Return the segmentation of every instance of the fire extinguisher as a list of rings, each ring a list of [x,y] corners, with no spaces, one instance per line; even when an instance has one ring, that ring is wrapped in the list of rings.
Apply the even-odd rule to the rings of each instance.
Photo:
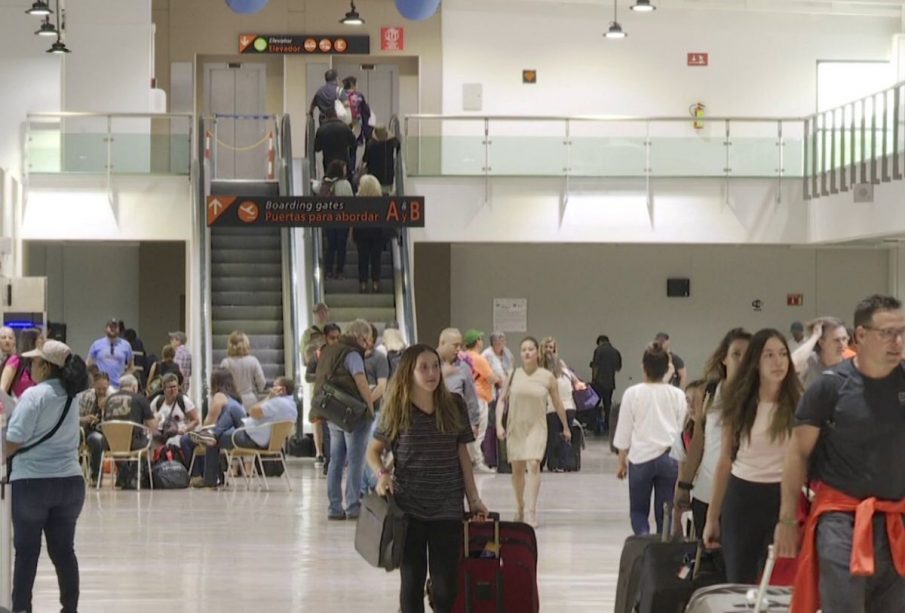
[[[704,129],[704,122],[705,106],[702,102],[697,102],[689,107],[689,114],[694,118],[693,125],[694,129],[699,130]]]

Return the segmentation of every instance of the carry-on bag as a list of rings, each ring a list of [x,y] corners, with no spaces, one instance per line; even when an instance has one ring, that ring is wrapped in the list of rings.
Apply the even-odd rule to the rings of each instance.
[[[534,531],[528,524],[513,522],[501,522],[498,515],[492,515],[488,521],[468,520],[464,523],[464,556],[459,569],[459,589],[456,602],[453,608],[453,613],[498,613],[503,611],[516,613],[537,613],[539,609],[539,598],[537,582],[537,543]]]
[[[390,571],[395,570],[401,565],[408,523],[407,517],[396,504],[392,496],[382,497],[374,493],[369,493],[362,500],[360,512],[356,525],[355,542],[355,549],[370,565]]]
[[[697,590],[693,595],[684,613],[739,613],[743,612],[760,613],[787,613],[790,609],[792,594],[792,588],[771,587],[770,582],[776,562],[774,547],[770,545],[766,565],[759,585],[729,584],[719,584]]]
[[[347,432],[354,432],[368,416],[369,412],[367,404],[357,397],[344,391],[326,380],[320,387],[312,399],[309,416],[323,418]]]
[[[481,448],[485,463],[488,467],[493,468],[497,467],[498,449],[499,439],[498,439],[495,425],[496,421],[496,409],[495,403],[490,406],[488,416],[488,425],[485,436],[481,444]]]
[[[497,449],[497,458],[496,467],[497,473],[507,474],[512,472],[512,467],[508,460],[507,445],[507,439],[498,440]]]

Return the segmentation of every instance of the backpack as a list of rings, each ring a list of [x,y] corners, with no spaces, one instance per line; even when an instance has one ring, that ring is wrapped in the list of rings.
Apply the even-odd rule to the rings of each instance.
[[[350,108],[352,120],[357,121],[361,120],[362,106],[364,99],[363,95],[358,92],[348,92],[348,100]]]
[[[325,178],[321,180],[318,196],[331,196],[335,195],[334,188],[335,190],[335,180],[329,180]]]

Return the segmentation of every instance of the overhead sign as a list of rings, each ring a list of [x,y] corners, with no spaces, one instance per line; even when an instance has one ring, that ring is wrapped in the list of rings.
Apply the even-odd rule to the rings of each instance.
[[[797,293],[795,294],[787,294],[787,306],[803,306],[803,294]]]
[[[691,52],[687,54],[687,65],[697,67],[705,67],[709,65],[709,53],[695,52]]]
[[[207,225],[240,227],[253,226],[305,227],[342,226],[399,227],[424,227],[424,196],[386,197],[334,197],[330,196],[290,197],[232,196],[212,195],[207,198]]]
[[[370,54],[370,35],[319,35],[297,34],[240,34],[239,39],[239,53],[244,54],[278,54],[282,55],[333,54]]]
[[[405,32],[403,27],[398,27],[395,26],[391,27],[380,27],[381,51],[401,51],[405,50]]]

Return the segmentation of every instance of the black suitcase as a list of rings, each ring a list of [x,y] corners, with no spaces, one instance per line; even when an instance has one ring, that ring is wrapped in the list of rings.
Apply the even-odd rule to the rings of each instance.
[[[571,443],[565,441],[565,439],[560,438],[557,442],[558,447],[555,454],[549,454],[547,457],[547,466],[550,471],[576,472],[581,470],[581,452],[585,445],[585,441],[584,430],[579,422],[573,421],[571,428]]]
[[[626,538],[621,552],[618,577],[614,613],[635,613],[641,587],[641,569],[644,553],[648,547],[654,544],[668,542],[671,528],[671,504],[665,503],[664,511],[663,535],[633,535]]]
[[[712,567],[704,568],[704,553],[699,544],[695,542],[672,542],[650,544],[644,551],[640,567],[640,577],[637,613],[682,613],[697,589],[725,582],[725,576]]]

